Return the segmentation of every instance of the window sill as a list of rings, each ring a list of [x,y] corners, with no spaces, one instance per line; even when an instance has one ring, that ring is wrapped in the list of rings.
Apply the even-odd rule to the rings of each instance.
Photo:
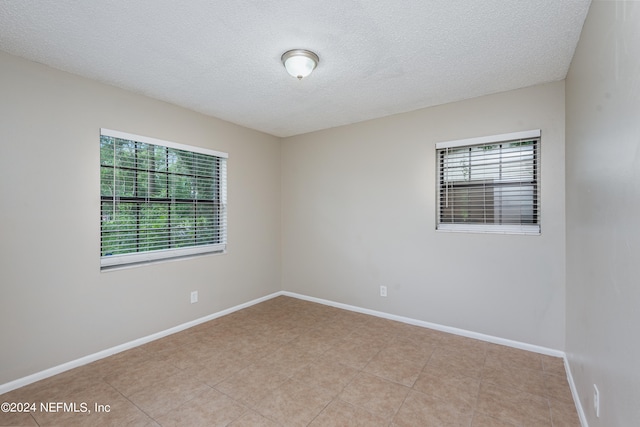
[[[212,250],[195,252],[187,252],[180,254],[177,253],[169,256],[151,258],[145,257],[140,257],[116,263],[109,257],[101,258],[101,264],[100,271],[105,272],[132,268],[161,263],[184,260],[209,255],[221,255],[227,253],[226,246],[222,248],[217,248]],[[105,260],[109,260],[109,262],[105,264]]]
[[[527,235],[541,235],[541,229],[539,225],[530,226],[516,225],[511,226],[507,225],[496,225],[474,224],[438,224],[435,230],[439,232],[458,233],[468,233],[491,234]]]

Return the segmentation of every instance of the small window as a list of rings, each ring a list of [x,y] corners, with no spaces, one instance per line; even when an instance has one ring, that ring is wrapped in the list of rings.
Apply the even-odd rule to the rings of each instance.
[[[162,259],[175,258],[213,252],[223,252],[226,248],[226,164],[227,154],[210,150],[105,129],[101,129],[100,145],[101,251],[101,268],[143,263]]]
[[[437,198],[437,229],[448,231],[507,233],[522,234],[540,234],[540,193],[539,189],[540,147],[540,130],[523,132],[457,141],[444,142],[436,144],[438,183]]]

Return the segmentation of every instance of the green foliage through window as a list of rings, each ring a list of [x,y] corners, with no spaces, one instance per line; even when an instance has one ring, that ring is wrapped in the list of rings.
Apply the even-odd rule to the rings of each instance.
[[[102,258],[120,255],[213,245],[224,245],[226,241],[225,187],[226,183],[226,158],[129,139],[125,139],[103,134],[100,139],[101,252]]]

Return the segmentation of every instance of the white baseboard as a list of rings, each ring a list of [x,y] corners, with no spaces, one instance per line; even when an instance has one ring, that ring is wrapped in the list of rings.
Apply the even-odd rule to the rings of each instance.
[[[565,354],[564,359],[565,369],[567,376],[567,378],[575,405],[576,407],[580,422],[582,427],[588,427],[588,424],[584,410],[574,381],[570,365]]]
[[[564,358],[568,379],[583,427],[587,426],[581,406],[575,388],[564,352],[557,350],[470,331],[373,310],[285,291],[280,291],[215,313],[120,345],[56,366],[13,381],[0,385],[0,394],[16,389],[66,371],[121,352],[169,335],[179,332],[197,325],[254,305],[273,298],[282,295],[343,309],[401,322],[493,343],[552,356]]]
[[[462,336],[511,347],[534,352],[541,354],[562,358],[564,362],[567,378],[580,421],[582,427],[588,427],[585,414],[576,388],[568,361],[565,352],[558,350],[488,335],[466,330],[400,316],[363,308],[359,307],[294,293],[292,292],[284,291],[280,294],[287,296],[318,303],[347,310],[401,322]]]
[[[370,315],[413,325],[480,340],[542,354],[564,358],[565,355],[563,351],[521,342],[502,338],[466,330],[419,320],[378,311],[358,307],[294,293],[292,292],[284,291],[280,294],[287,296],[347,310]]]
[[[0,395],[13,390],[61,373],[90,363],[121,352],[178,332],[217,318],[254,305],[281,295],[283,292],[278,292],[211,314],[147,336],[76,359],[10,382],[0,385]]]

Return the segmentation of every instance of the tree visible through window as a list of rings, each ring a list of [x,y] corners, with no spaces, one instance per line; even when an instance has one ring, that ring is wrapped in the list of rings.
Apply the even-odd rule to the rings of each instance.
[[[100,140],[101,248],[101,266],[106,267],[224,250],[226,245],[226,154],[103,129]]]
[[[521,133],[437,144],[438,174],[438,229],[457,231],[473,231],[531,233],[536,234],[540,232],[539,219],[540,208],[539,199],[539,130]]]

